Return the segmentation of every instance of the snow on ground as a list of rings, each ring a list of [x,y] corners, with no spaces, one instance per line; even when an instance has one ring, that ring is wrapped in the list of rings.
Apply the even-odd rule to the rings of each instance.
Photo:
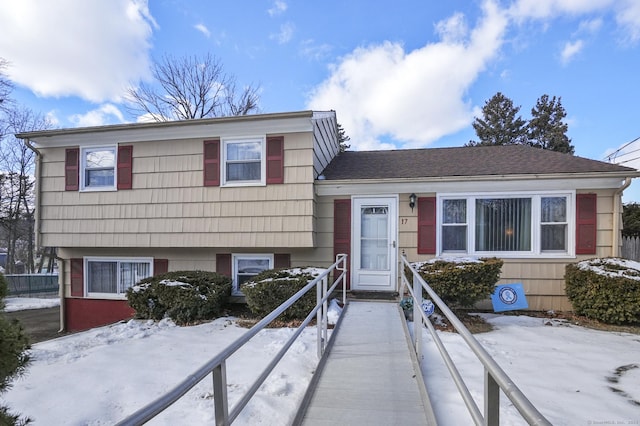
[[[60,305],[60,301],[59,298],[37,298],[15,297],[11,297],[4,299],[6,305],[4,309],[5,312],[11,312],[23,310],[38,309],[55,307]]]
[[[640,335],[592,330],[571,324],[565,321],[521,316],[507,316],[491,314],[482,314],[494,327],[494,331],[473,335],[541,413],[554,425],[625,424],[640,425]],[[452,425],[472,424],[471,417],[461,408],[463,403],[429,334],[426,330],[423,334],[424,359],[422,369],[436,415],[443,426]],[[458,334],[438,333],[467,383],[478,406],[483,410],[483,368]],[[501,425],[517,425],[526,424],[506,397],[501,395]],[[616,369],[627,365],[626,371],[616,375]],[[610,387],[618,389],[615,393]]]
[[[0,397],[15,411],[31,417],[36,425],[111,425],[164,393],[244,333],[246,329],[238,327],[233,318],[221,318],[209,323],[191,327],[177,327],[168,319],[157,323],[134,320],[63,337],[34,345],[32,351],[33,361],[26,376],[15,381],[13,388]],[[553,425],[640,424],[640,335],[590,330],[562,321],[528,317],[483,314],[494,326],[496,330],[475,336],[525,394]],[[284,425],[291,422],[317,363],[315,327],[308,327],[234,424]],[[292,333],[293,329],[267,329],[258,334],[247,347],[236,353],[227,364],[229,398],[231,407],[241,397],[264,367]],[[438,419],[443,426],[471,424],[460,397],[426,331],[424,331],[423,372]],[[173,407],[150,422],[154,425],[212,424],[214,419],[211,379],[206,378]],[[483,370],[458,334],[439,332],[482,410]],[[501,425],[521,425],[525,423],[502,394]]]

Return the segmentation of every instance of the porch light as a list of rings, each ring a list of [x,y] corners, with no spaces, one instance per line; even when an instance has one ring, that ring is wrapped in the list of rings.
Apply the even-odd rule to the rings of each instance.
[[[413,193],[409,196],[409,205],[412,211],[413,211],[414,207],[415,207],[416,199],[416,195],[417,194]]]

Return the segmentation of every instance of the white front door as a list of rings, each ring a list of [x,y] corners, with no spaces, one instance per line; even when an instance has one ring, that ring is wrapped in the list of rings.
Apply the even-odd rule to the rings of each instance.
[[[354,198],[352,208],[353,225],[352,276],[352,289],[370,291],[396,291],[397,250],[397,198],[393,197],[379,198]]]

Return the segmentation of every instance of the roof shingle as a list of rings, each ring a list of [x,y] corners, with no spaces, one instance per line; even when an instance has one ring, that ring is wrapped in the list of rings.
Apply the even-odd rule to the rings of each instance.
[[[336,156],[323,172],[326,180],[409,178],[500,175],[523,174],[589,173],[608,172],[624,172],[637,173],[636,169],[523,145],[506,145],[504,146],[486,146],[418,149],[382,151],[346,151]]]

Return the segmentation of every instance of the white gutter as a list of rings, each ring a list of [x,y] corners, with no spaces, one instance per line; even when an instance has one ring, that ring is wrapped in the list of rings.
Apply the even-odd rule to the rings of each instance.
[[[35,204],[34,208],[35,232],[35,244],[37,249],[41,249],[40,244],[41,239],[40,232],[40,202],[41,198],[40,193],[40,177],[42,166],[42,153],[31,144],[31,140],[28,138],[23,139],[26,146],[36,154],[35,175]],[[64,260],[56,256],[56,258],[59,262],[58,268],[59,274],[58,283],[59,287],[60,309],[60,313],[59,320],[60,328],[58,332],[62,332],[65,330],[64,321],[64,316],[65,312],[64,307]],[[60,278],[62,278],[62,284]]]
[[[622,186],[614,192],[613,203],[613,229],[612,248],[611,257],[620,257],[620,240],[621,236],[620,217],[621,213],[620,208],[622,204],[622,192],[632,183],[632,178],[626,177],[624,182]]]

